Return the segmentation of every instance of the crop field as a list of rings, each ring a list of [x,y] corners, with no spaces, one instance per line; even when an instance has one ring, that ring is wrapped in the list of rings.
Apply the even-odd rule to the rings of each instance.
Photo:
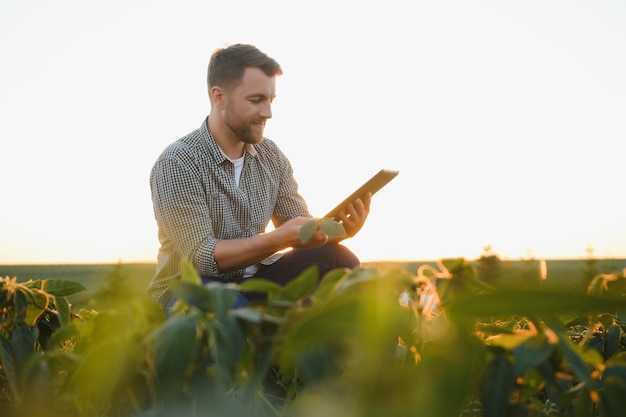
[[[589,259],[552,259],[546,260],[547,273],[547,277],[546,281],[554,285],[578,286],[583,285],[587,272],[590,268]],[[540,260],[533,259],[531,260],[503,260],[501,270],[505,280],[508,275],[513,279],[517,279],[525,274],[538,273]],[[597,274],[621,272],[626,267],[626,259],[614,259],[593,259],[592,266]],[[420,265],[424,264],[428,264],[436,267],[436,262],[432,261],[415,261],[395,262],[392,261],[388,262],[380,262],[370,263],[371,266],[396,266],[405,269],[412,273],[416,273]]]
[[[79,282],[91,291],[98,289],[107,282],[107,278],[114,274],[122,277],[127,288],[137,294],[144,294],[150,280],[154,274],[156,267],[154,263],[122,263],[118,264],[20,265],[0,265],[0,277],[17,277],[19,281],[47,279],[64,279]],[[588,259],[556,259],[546,261],[547,267],[547,281],[555,285],[578,286],[584,285],[584,274],[588,266]],[[503,275],[517,277],[525,272],[536,272],[539,268],[539,260],[502,260]],[[363,267],[397,267],[415,274],[420,265],[427,264],[436,267],[436,261],[416,261],[392,261],[364,263]],[[594,259],[594,267],[597,273],[611,273],[621,271],[626,267],[626,259]]]
[[[31,280],[56,279],[63,279],[78,282],[87,287],[85,291],[68,298],[76,308],[87,306],[93,298],[94,293],[107,286],[124,284],[122,291],[130,292],[129,296],[145,296],[148,283],[155,273],[156,264],[150,263],[131,263],[125,264],[61,264],[39,265],[0,265],[0,277],[16,277],[19,282]]]
[[[105,282],[108,276],[119,271],[126,279],[131,288],[141,289],[145,289],[147,284],[154,274],[156,265],[151,263],[130,263],[128,264],[78,264],[26,265],[4,265],[0,266],[0,277],[17,277],[19,281],[50,279],[62,279],[74,281],[82,283],[88,289],[95,289]]]
[[[410,261],[367,262],[362,270],[327,275],[316,288],[316,276],[306,272],[281,289],[259,280],[248,282],[247,289],[267,289],[274,298],[247,309],[232,309],[223,301],[236,295],[231,287],[217,285],[207,292],[187,281],[179,286],[181,302],[169,321],[157,306],[147,300],[146,288],[155,271],[155,264],[0,265],[0,277],[17,277],[3,281],[3,326],[0,336],[0,416],[72,416],[133,417],[159,415],[203,416],[210,415],[251,415],[260,417],[316,414],[321,403],[325,415],[380,416],[413,415],[478,417],[501,416],[623,416],[626,409],[626,342],[624,317],[626,286],[626,259],[591,259],[547,260],[545,269],[541,260],[502,260],[495,256],[485,256],[468,262]],[[438,278],[435,287],[413,285],[411,279],[424,264]],[[40,287],[23,284],[26,280],[69,280],[43,283]],[[598,277],[588,293],[583,293],[594,277]]]

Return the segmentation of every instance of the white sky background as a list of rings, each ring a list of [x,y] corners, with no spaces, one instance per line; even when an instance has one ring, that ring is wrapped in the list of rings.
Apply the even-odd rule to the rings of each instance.
[[[1,1],[0,8],[0,264],[13,263],[155,261],[158,245],[147,176],[155,159],[166,145],[200,126],[209,109],[204,73],[211,51],[228,43],[253,43],[280,62],[285,72],[277,81],[278,96],[266,132],[291,159],[302,191],[313,213],[320,216],[381,168],[400,169],[400,175],[374,197],[370,219],[358,236],[345,242],[364,260],[478,257],[486,244],[504,258],[584,257],[589,246],[597,257],[626,257],[626,221],[624,215],[624,143],[626,136],[626,1],[387,1],[383,2],[201,1]]]

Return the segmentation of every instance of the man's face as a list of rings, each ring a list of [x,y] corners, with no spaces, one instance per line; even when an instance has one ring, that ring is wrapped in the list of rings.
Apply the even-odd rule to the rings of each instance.
[[[263,134],[266,121],[272,117],[271,104],[275,96],[275,77],[268,76],[261,70],[257,68],[247,68],[239,85],[226,92],[227,99],[223,111],[223,120],[226,125],[241,142],[253,144],[260,143],[263,139]]]

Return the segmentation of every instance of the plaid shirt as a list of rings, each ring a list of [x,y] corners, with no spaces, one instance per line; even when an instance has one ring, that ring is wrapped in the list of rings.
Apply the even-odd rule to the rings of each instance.
[[[170,281],[181,278],[181,259],[188,258],[200,275],[215,277],[226,281],[237,280],[243,277],[244,269],[223,273],[219,272],[214,256],[215,245],[220,240],[244,238],[263,233],[271,219],[276,227],[297,216],[311,217],[304,199],[299,194],[290,162],[274,142],[266,138],[257,145],[247,145],[239,187],[235,184],[233,164],[220,149],[209,131],[205,120],[201,127],[168,146],[159,157],[152,168],[150,179],[153,205],[160,244],[156,274],[149,285],[148,294],[157,301],[166,290]],[[261,262],[267,265],[279,258],[275,255]]]

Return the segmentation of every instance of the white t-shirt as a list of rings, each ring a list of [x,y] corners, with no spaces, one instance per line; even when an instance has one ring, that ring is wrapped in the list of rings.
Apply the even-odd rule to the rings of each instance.
[[[239,185],[241,174],[243,167],[245,155],[237,159],[230,159],[234,166],[235,176],[235,182],[238,187]]]
[[[234,159],[230,159],[234,166],[235,178],[235,182],[238,187],[239,184],[243,167],[245,155],[240,158]],[[244,279],[253,276],[257,272],[259,268],[259,264],[255,264],[245,268],[245,271],[243,277]]]

